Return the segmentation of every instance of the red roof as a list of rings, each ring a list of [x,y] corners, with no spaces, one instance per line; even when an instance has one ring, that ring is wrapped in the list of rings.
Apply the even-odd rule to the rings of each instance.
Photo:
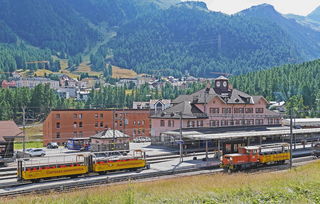
[[[23,133],[19,128],[14,121],[10,120],[11,121],[0,121],[0,141],[5,141],[4,137],[5,138],[13,138],[17,136],[22,136],[23,134]]]

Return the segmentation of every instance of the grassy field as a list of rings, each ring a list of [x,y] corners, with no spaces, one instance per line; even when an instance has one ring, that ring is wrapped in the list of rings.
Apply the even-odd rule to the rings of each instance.
[[[98,76],[98,77],[102,75],[102,72],[98,72],[92,71],[91,67],[89,66],[89,62],[82,62],[75,71],[77,73],[87,73],[91,76]]]
[[[265,173],[255,174],[237,173],[229,175],[220,173],[218,174],[195,176],[186,177],[144,182],[131,182],[128,184],[117,184],[110,186],[95,187],[91,189],[74,191],[69,193],[53,193],[41,196],[33,195],[11,199],[3,200],[3,202],[12,204],[21,203],[27,204],[44,203],[66,204],[73,203],[87,204],[112,203],[179,203],[202,203],[206,204],[221,203],[320,203],[320,162],[319,161],[291,170],[272,173]]]
[[[121,68],[116,66],[112,66],[112,78],[132,78],[137,76],[137,73],[135,71],[127,69]]]
[[[31,148],[42,148],[43,146],[43,142],[41,141],[29,141],[31,142],[26,142],[25,147],[26,145],[26,149]],[[21,142],[15,142],[14,145],[14,150],[22,150],[23,148],[23,143]]]

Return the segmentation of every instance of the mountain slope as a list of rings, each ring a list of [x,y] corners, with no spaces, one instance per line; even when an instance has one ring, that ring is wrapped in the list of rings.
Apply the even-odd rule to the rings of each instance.
[[[126,24],[120,28],[117,35],[105,48],[112,48],[113,58],[109,60],[114,64],[123,67],[129,67],[138,72],[157,73],[179,75],[186,71],[196,76],[207,76],[212,72],[222,71],[237,74],[266,68],[290,62],[297,62],[305,59],[305,55],[298,52],[298,46],[285,30],[271,21],[264,21],[245,15],[238,15],[230,16],[206,10],[203,6],[190,6],[190,2],[179,4],[166,10],[161,10],[138,18]]]
[[[273,6],[266,4],[255,6],[240,12],[238,15],[243,15],[249,17],[253,17],[253,18],[271,22],[276,24],[290,36],[292,40],[297,46],[304,59],[308,60],[318,58],[320,57],[319,53],[320,49],[320,32],[310,28],[302,25],[298,23],[294,20],[286,18],[276,11]]]

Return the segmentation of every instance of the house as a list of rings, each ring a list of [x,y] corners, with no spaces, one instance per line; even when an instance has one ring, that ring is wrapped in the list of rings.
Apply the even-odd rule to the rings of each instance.
[[[166,109],[162,111],[158,112],[151,116],[151,123],[152,127],[151,134],[153,140],[161,140],[160,136],[162,132],[179,129],[181,123],[181,128],[216,128],[223,127],[246,126],[267,126],[280,125],[282,116],[278,113],[273,112],[267,108],[268,102],[263,96],[252,96],[239,90],[233,88],[226,77],[220,77],[215,80],[215,87],[211,88],[209,84],[204,89],[189,95],[181,95],[172,101],[172,107]]]
[[[59,79],[60,87],[67,88],[72,88],[72,87],[74,88],[78,86],[78,81],[66,75],[62,75]]]
[[[133,109],[149,109],[155,112],[160,111],[161,111],[170,107],[171,105],[171,100],[161,99],[159,100],[151,100],[147,102],[133,102]]]
[[[118,130],[107,129],[107,130],[102,131],[90,137],[91,139],[90,150],[95,152],[104,151],[124,150],[129,150],[129,146],[130,136],[127,135]]]
[[[14,121],[10,120],[8,121],[0,121],[0,157],[3,158],[9,158],[13,156],[14,150],[14,140],[17,138],[23,138],[23,133],[18,127]]]
[[[16,87],[16,83],[17,82],[13,81],[8,82],[7,80],[3,80],[1,85],[3,89],[4,88],[12,88]]]

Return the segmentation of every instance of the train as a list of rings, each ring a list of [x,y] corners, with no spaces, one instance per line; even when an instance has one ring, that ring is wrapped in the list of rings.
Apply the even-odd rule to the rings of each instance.
[[[316,143],[313,148],[313,156],[316,158],[320,158],[320,142],[318,143]]]
[[[89,153],[85,154],[67,155],[60,157],[48,157],[35,161],[32,160],[26,161],[22,159],[18,160],[17,177],[18,182],[23,182],[27,181],[36,182],[49,179],[63,177],[70,177],[72,178],[84,175],[97,174],[103,175],[109,172],[129,170],[131,171],[136,170],[150,169],[150,165],[147,163],[146,158],[145,152],[141,150],[134,150],[131,155],[129,154],[125,156],[123,155],[111,156],[116,154],[113,152]]]
[[[226,171],[230,172],[247,169],[273,164],[284,164],[288,160],[290,160],[290,154],[289,147],[290,147],[288,143],[275,143],[277,144],[272,144],[252,146],[246,146],[238,148],[238,153],[228,154],[223,155],[221,159],[221,167]]]

